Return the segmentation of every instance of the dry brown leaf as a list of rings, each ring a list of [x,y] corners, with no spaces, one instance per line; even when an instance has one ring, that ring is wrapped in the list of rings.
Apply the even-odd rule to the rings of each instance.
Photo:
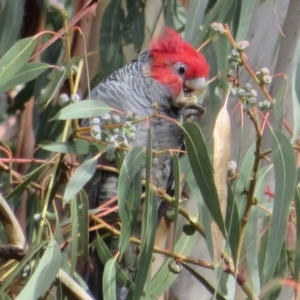
[[[227,203],[227,175],[228,163],[230,159],[230,151],[231,153],[230,144],[231,135],[230,128],[230,120],[229,115],[227,109],[227,103],[230,89],[229,87],[225,94],[224,100],[224,104],[219,113],[216,119],[215,125],[213,133],[214,146],[213,155],[213,168],[214,180],[216,187],[219,199],[222,214],[224,221],[225,219]],[[223,242],[223,235],[215,223],[214,221],[211,226],[213,242],[214,246],[214,259],[216,264],[219,265],[220,261]]]
[[[3,197],[1,193],[0,194],[0,219],[6,234],[7,240],[10,245],[13,245],[22,249],[26,249],[26,241],[22,230],[19,223],[16,218],[14,214],[11,210],[5,199]]]

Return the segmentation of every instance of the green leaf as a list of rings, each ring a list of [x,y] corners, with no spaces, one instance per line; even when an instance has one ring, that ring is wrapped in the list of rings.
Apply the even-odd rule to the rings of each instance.
[[[84,118],[99,117],[104,115],[112,111],[113,109],[107,105],[103,104],[101,101],[97,100],[83,100],[67,106],[63,108],[56,114],[52,120],[62,120],[77,119]]]
[[[36,46],[37,41],[37,37],[35,36],[29,38],[23,39],[19,41],[4,55],[0,61],[0,89],[5,85],[28,60],[33,51]]]
[[[21,183],[5,197],[7,198],[5,199],[9,200],[20,193],[24,192],[24,191],[28,184],[29,184],[37,178],[46,168],[50,164],[46,163],[37,168],[29,174],[27,176],[23,182]]]
[[[0,92],[1,94],[6,91],[17,86],[18,85],[25,83],[34,79],[47,69],[52,67],[53,66],[44,63],[32,62],[28,62],[30,63],[25,63],[18,71],[16,74],[14,74],[10,80],[6,82],[7,83],[0,88]]]
[[[228,240],[234,265],[236,268],[238,261],[237,263],[238,253],[238,248],[240,236],[240,220],[236,203],[234,199],[233,193],[230,185],[228,183],[227,188],[228,193],[227,202],[227,206],[225,222],[227,232],[228,236]]]
[[[274,274],[274,278],[285,278],[287,270],[287,256],[285,247],[284,245],[281,249],[280,255]],[[279,285],[277,289],[275,289],[269,297],[268,300],[278,299],[281,291],[283,287],[282,285]],[[265,297],[264,299],[266,299]]]
[[[173,232],[173,237],[172,254],[172,258],[173,256],[176,242],[177,232],[178,217],[179,211],[180,190],[180,168],[179,159],[177,154],[173,154],[172,157],[172,165],[174,180],[174,207],[175,213],[174,211],[175,218]]]
[[[284,102],[286,95],[288,86],[288,82],[287,78],[282,79],[284,80],[280,87],[276,97],[276,100],[274,104],[274,112],[275,114],[277,127],[279,131],[282,131],[282,127],[285,111],[285,107],[284,109],[285,104],[285,100]]]
[[[278,131],[272,131],[272,144],[275,178],[275,193],[273,213],[268,241],[265,261],[263,273],[263,282],[265,283],[269,281],[273,276],[275,268],[280,256],[280,253],[285,237],[286,226],[290,210],[290,205],[293,198],[296,181],[296,173],[294,152],[291,143],[283,134]]]
[[[89,236],[88,229],[89,221],[88,212],[89,202],[88,198],[86,194],[82,189],[78,194],[77,197],[77,203],[78,227],[79,235],[80,233],[79,240],[79,250],[82,249],[85,256],[86,257],[90,256],[89,255],[89,248],[88,250],[89,242]]]
[[[199,0],[197,1],[190,1],[188,8],[186,19],[185,32],[184,39],[196,47],[199,47],[199,44],[194,43],[199,41],[197,37],[200,35],[200,28],[203,24],[203,20],[206,9],[207,8],[208,0]]]
[[[2,11],[1,9],[0,26],[0,57],[2,57],[15,42],[19,36],[22,24],[23,24],[24,8],[24,4],[20,3],[20,0],[11,0],[7,1],[2,1],[1,4]]]
[[[114,71],[122,67],[125,63],[125,59],[122,48],[122,26],[119,25],[123,23],[125,18],[125,14],[123,9],[121,5],[121,0],[113,0],[109,2],[109,3],[104,12],[101,25],[100,32],[100,57],[102,69],[105,77],[109,76]]]
[[[171,272],[168,265],[172,258],[168,258],[164,263],[152,280],[151,284],[150,289],[153,295],[162,295],[171,285],[175,281],[179,274],[174,274],[176,273]],[[194,248],[196,242],[199,236],[196,231],[193,235],[189,236],[184,233],[181,234],[178,240],[174,249],[174,252],[181,254],[185,256],[189,256]],[[198,212],[193,215],[197,219]]]
[[[95,240],[97,253],[103,265],[107,265],[106,264],[109,260],[113,258],[112,254],[103,240],[99,235],[97,232],[96,242]],[[116,271],[117,281],[123,286],[125,286],[132,291],[132,290],[136,289],[134,284],[126,275],[121,269],[117,263],[115,266],[116,267]]]
[[[75,140],[57,143],[44,145],[40,145],[41,148],[48,151],[53,152],[64,153],[87,154],[98,153],[103,151],[107,148],[105,146],[100,144],[88,142],[88,141],[80,139],[75,139]]]
[[[120,241],[119,240],[120,259],[121,259],[128,245],[134,227],[136,223],[139,208],[141,200],[142,187],[141,182],[141,167],[144,160],[144,151],[142,147],[133,147],[127,154],[124,160],[121,168],[120,173],[118,184],[118,199],[119,213],[122,223]]]
[[[110,258],[105,265],[104,271],[103,274],[103,294],[104,300],[113,300],[117,299],[116,296],[116,270],[115,268],[116,262],[114,258]]]
[[[248,223],[245,234],[244,243],[250,276],[251,276],[252,284],[254,292],[258,295],[260,292],[259,268],[258,261],[258,250],[257,243],[259,238],[258,235],[258,230],[259,218],[261,218],[260,214],[262,210],[255,206],[253,206],[250,212]],[[261,199],[263,199],[270,172],[274,166],[267,166],[259,170],[257,180],[254,196],[262,206]]]
[[[55,240],[51,239],[47,246],[47,247],[40,260],[38,265],[33,274],[30,278],[26,285],[18,296],[16,300],[29,299],[37,299],[43,295],[49,288],[54,280],[59,269],[61,264],[61,254],[59,246]]]
[[[296,280],[298,280],[300,272],[300,251],[297,249],[300,249],[300,189],[297,185],[295,189],[294,199],[295,203],[296,219],[296,229],[297,227],[296,236],[296,249],[295,254],[294,271],[293,278]],[[299,173],[299,168],[298,170],[298,175]]]
[[[135,300],[140,300],[143,293],[144,286],[147,278],[152,260],[153,249],[158,219],[157,208],[157,204],[158,200],[152,189],[150,185],[151,181],[152,152],[152,132],[150,128],[148,131],[148,136],[146,148],[146,179],[145,196],[145,200],[143,210],[142,225],[141,246],[141,250],[139,256],[139,261],[137,270],[136,281],[135,283],[136,285],[133,298]]]
[[[217,291],[215,290],[214,286],[209,283],[205,278],[198,273],[192,268],[187,265],[186,263],[182,263],[182,265],[185,269],[189,271],[191,275],[195,277],[211,294],[213,297],[214,295],[214,299],[221,300],[225,300],[226,298]]]
[[[78,206],[77,199],[78,201],[77,195],[75,195],[71,202],[71,208],[70,210],[72,223],[71,230],[72,245],[71,250],[71,257],[70,261],[71,265],[71,274],[75,274],[74,273],[76,269],[77,260],[78,246],[78,238],[79,240],[78,233],[78,228],[79,224],[78,219],[78,212],[77,208]]]
[[[199,127],[194,123],[188,122],[183,124],[184,134],[187,152],[191,167],[194,175],[203,197],[203,199],[212,216],[214,220],[225,237],[226,237],[224,223],[218,199],[218,196],[214,182],[212,171],[212,168],[204,139],[201,131]]]
[[[239,15],[239,23],[237,27],[238,29],[236,37],[236,41],[238,41],[238,42],[245,39],[247,35],[248,30],[253,16],[253,11],[256,0],[242,0],[241,3],[241,9]]]
[[[249,148],[244,157],[243,161],[239,170],[239,174],[235,187],[234,194],[234,198],[237,204],[237,206],[240,218],[244,217],[243,216],[244,211],[246,203],[246,197],[243,193],[244,189],[248,187],[250,179],[251,179],[252,169],[254,160],[255,144],[252,144]]]
[[[300,38],[298,38],[298,40],[292,65],[293,65],[292,80],[292,88],[293,114],[294,118],[293,119],[294,126],[293,131],[294,132],[293,137],[293,141],[297,141],[300,130],[300,90],[299,86],[300,78]]]
[[[140,52],[142,46],[144,41],[145,35],[144,37],[145,30],[144,32],[145,24],[145,13],[144,11],[146,2],[142,1],[138,0],[139,1],[133,0],[127,0],[126,3],[127,7],[127,11],[128,13],[126,17],[125,23],[123,28],[127,28],[123,31],[123,37],[125,41],[127,39],[129,43],[133,43],[134,45],[135,51]]]
[[[87,160],[78,167],[73,174],[67,184],[64,194],[64,203],[68,201],[74,197],[92,177],[93,176],[97,166],[97,162],[99,155],[97,155]]]
[[[47,85],[41,92],[40,98],[39,100],[39,104],[47,106],[50,102],[57,94],[67,76],[68,73],[71,67],[71,65],[70,65],[66,68],[63,66],[59,68],[55,68],[51,71],[47,77],[48,79]]]
[[[0,296],[0,300],[13,300],[6,294],[1,294]]]
[[[269,229],[271,217],[270,216],[266,216],[268,217],[263,218],[262,223],[262,235],[260,239],[259,248],[258,259],[258,263],[260,284],[262,287],[262,282],[263,278],[262,278],[265,261],[266,255],[267,246],[269,234]]]
[[[48,243],[48,241],[44,241],[39,244],[32,247],[26,255],[17,266],[8,276],[5,281],[2,282],[0,288],[0,295],[2,294],[12,281],[20,272],[24,267],[34,256],[38,251]]]

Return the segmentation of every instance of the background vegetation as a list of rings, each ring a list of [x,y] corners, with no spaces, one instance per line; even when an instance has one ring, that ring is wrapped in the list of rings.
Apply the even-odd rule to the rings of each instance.
[[[1,229],[0,234],[0,299],[90,299],[85,282],[78,272],[89,263],[89,247],[95,247],[102,261],[106,263],[103,287],[106,299],[115,299],[115,281],[127,284],[137,299],[197,299],[249,299],[299,299],[298,284],[300,268],[299,242],[300,210],[299,174],[300,82],[299,1],[170,0],[109,0],[103,1],[83,0],[49,1],[1,0],[0,5],[0,84],[1,100],[0,153],[1,185],[0,208]],[[183,124],[187,153],[180,161],[174,156],[176,187],[184,177],[188,189],[182,196],[177,188],[173,199],[162,193],[158,195],[174,207],[174,222],[169,226],[161,222],[156,237],[154,252],[150,240],[143,240],[146,257],[138,263],[140,271],[155,254],[151,279],[146,269],[134,285],[118,269],[116,263],[99,234],[90,246],[87,233],[102,228],[112,229],[101,219],[106,213],[104,206],[89,211],[87,198],[82,188],[97,168],[96,160],[98,153],[105,150],[105,145],[84,137],[79,130],[77,119],[106,113],[109,108],[86,102],[73,103],[62,109],[58,103],[60,95],[78,95],[82,99],[88,99],[88,90],[112,72],[131,60],[159,34],[164,24],[181,32],[184,39],[203,52],[211,65],[210,82],[199,100],[204,102],[206,110],[199,127],[191,123]],[[155,229],[150,221],[157,212],[145,207],[149,237]],[[133,148],[125,158],[128,162],[140,152]],[[133,182],[119,184],[119,192],[132,187]],[[86,153],[94,154],[90,160],[83,160]],[[123,219],[122,228],[132,225]],[[123,233],[120,238],[129,241],[130,237]],[[147,155],[147,163],[151,163],[151,156]],[[154,197],[155,193],[149,193],[145,197]],[[133,167],[130,176],[136,176]],[[223,177],[228,174],[228,183]]]

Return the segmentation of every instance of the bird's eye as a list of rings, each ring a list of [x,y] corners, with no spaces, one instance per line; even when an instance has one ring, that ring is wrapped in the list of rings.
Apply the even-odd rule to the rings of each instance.
[[[186,71],[186,67],[181,65],[182,66],[179,66],[177,70],[179,72],[177,73],[181,75],[185,74]]]

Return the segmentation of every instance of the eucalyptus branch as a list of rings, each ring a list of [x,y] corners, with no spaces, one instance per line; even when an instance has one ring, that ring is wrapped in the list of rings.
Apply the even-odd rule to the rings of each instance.
[[[254,195],[257,179],[257,175],[259,170],[259,166],[261,158],[261,150],[262,136],[259,124],[257,119],[254,113],[250,108],[247,112],[248,116],[249,114],[250,119],[254,125],[256,132],[256,149],[254,155],[255,155],[254,160],[252,171],[252,173],[250,181],[249,188],[245,193],[247,197],[247,200],[245,209],[241,222],[241,230],[238,248],[238,257],[240,257],[241,251],[242,246],[245,235],[247,223],[249,218],[250,211],[253,204],[254,205],[255,204]]]
[[[192,257],[185,256],[179,253],[171,251],[154,246],[153,251],[160,254],[170,257],[173,257],[176,261],[180,262],[184,262],[199,266],[208,269],[214,270],[214,264],[204,260],[200,260]],[[242,268],[240,267],[237,275],[236,276],[236,280],[243,290],[248,297],[252,300],[258,300],[258,298],[244,277]],[[101,228],[104,228],[111,232],[112,235],[120,236],[120,231],[115,228],[104,221],[90,214],[90,218],[97,223],[100,224]],[[224,272],[228,273],[235,276],[234,272],[230,264],[226,264],[223,268]],[[141,240],[131,237],[130,240],[133,243],[140,246],[141,244]]]
[[[209,262],[190,257],[185,256],[179,253],[173,252],[173,256],[177,261],[182,262],[186,262],[206,268],[211,269],[213,270],[214,268],[213,264]],[[97,223],[101,224],[104,228],[111,232],[111,234],[118,236],[120,236],[121,232],[101,219],[94,216],[95,215],[90,215],[90,218]],[[170,257],[172,257],[172,251],[171,251],[154,246],[154,252]],[[140,239],[135,238],[131,237],[130,240],[131,242],[140,246],[142,242],[141,241]]]
[[[188,211],[181,206],[179,206],[179,212],[196,230],[197,231],[204,237],[205,237],[204,227],[199,223],[198,223],[192,215],[190,215]],[[157,196],[165,201],[172,206],[175,206],[174,199],[169,195],[162,189],[155,187],[157,186],[151,185],[150,185],[153,190]],[[146,184],[145,180],[143,180],[141,185],[145,185]]]

